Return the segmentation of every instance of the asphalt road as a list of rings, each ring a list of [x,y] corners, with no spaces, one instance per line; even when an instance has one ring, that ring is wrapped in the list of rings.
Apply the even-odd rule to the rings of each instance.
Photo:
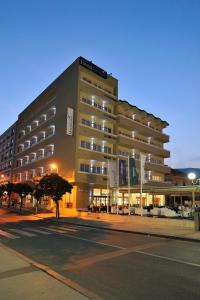
[[[77,283],[83,287],[91,291],[102,299],[127,299],[134,299],[138,300],[143,299],[163,299],[190,300],[200,299],[200,243],[187,242],[144,236],[132,234],[94,229],[88,227],[84,227],[65,224],[58,224],[44,220],[23,220],[23,215],[15,220],[12,215],[12,219],[0,217],[0,242],[12,248],[34,260],[40,263],[48,266],[57,272]]]

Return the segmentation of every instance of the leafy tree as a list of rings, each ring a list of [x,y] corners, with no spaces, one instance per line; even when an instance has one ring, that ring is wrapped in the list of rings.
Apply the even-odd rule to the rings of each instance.
[[[2,205],[2,197],[5,191],[5,185],[0,185],[0,208]]]
[[[33,192],[33,186],[32,186],[27,183],[19,183],[15,184],[15,186],[14,191],[19,195],[20,199],[20,214],[22,210],[23,201],[24,197]]]
[[[7,191],[7,194],[9,198],[8,202],[8,206],[6,207],[10,208],[11,202],[10,204],[11,200],[11,195],[13,191],[14,193],[15,189],[15,184],[8,182],[5,186],[5,191]]]
[[[40,200],[45,194],[45,193],[44,189],[41,188],[39,184],[38,183],[35,187],[35,189],[33,193],[33,195],[36,201],[35,211],[36,215],[38,211],[38,204]]]
[[[39,183],[40,187],[44,190],[45,195],[47,195],[51,197],[54,201],[56,205],[56,217],[58,220],[60,215],[59,208],[59,200],[61,200],[63,195],[67,192],[67,193],[71,193],[71,191],[73,187],[69,182],[57,174],[51,173],[53,174],[47,175],[46,175],[41,179]]]

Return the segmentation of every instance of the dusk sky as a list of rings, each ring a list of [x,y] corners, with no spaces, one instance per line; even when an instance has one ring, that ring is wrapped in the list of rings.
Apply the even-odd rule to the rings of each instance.
[[[17,119],[18,114],[70,64],[80,55],[85,57],[106,70],[119,80],[119,97],[167,121],[171,125],[164,131],[170,135],[170,143],[165,146],[171,151],[171,158],[166,161],[171,167],[200,167],[200,135],[199,131],[200,99],[200,1],[190,0],[171,0],[103,1],[74,1],[43,1],[0,1],[0,134]]]

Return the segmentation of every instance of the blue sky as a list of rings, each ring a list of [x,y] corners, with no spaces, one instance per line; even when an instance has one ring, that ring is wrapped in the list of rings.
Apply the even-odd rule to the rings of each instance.
[[[114,1],[110,0],[92,1],[64,1],[39,0],[19,1],[0,1],[0,114],[0,132],[2,132],[17,119],[17,115],[78,56],[82,55],[113,74],[119,81],[119,95],[121,99],[126,99],[133,104],[152,113],[169,122],[170,126],[165,130],[170,136],[170,143],[165,146],[171,151],[171,158],[166,162],[174,167],[200,167],[200,140],[199,136],[200,92],[200,0],[160,0]]]

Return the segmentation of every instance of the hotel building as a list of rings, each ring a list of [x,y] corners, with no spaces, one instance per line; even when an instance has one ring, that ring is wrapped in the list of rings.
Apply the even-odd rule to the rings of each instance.
[[[15,152],[15,162],[13,168],[13,181],[18,182],[30,180],[51,172],[57,172],[74,185],[72,194],[64,196],[61,206],[82,209],[86,208],[91,201],[98,205],[105,204],[108,198],[107,179],[107,170],[108,160],[115,161],[119,158],[127,160],[128,156],[135,157],[138,174],[140,172],[139,163],[140,153],[146,154],[145,170],[148,181],[144,188],[143,204],[155,203],[164,204],[164,196],[154,194],[154,188],[166,185],[164,181],[165,175],[170,172],[170,168],[164,164],[164,159],[170,156],[170,152],[163,147],[169,140],[169,136],[162,131],[169,123],[132,105],[126,101],[118,99],[118,80],[97,66],[83,58],[79,57],[18,116]],[[131,204],[138,204],[140,198],[138,185],[131,189]],[[127,203],[127,187],[120,187],[118,196],[119,204]],[[110,204],[114,202],[114,191],[109,189]]]

